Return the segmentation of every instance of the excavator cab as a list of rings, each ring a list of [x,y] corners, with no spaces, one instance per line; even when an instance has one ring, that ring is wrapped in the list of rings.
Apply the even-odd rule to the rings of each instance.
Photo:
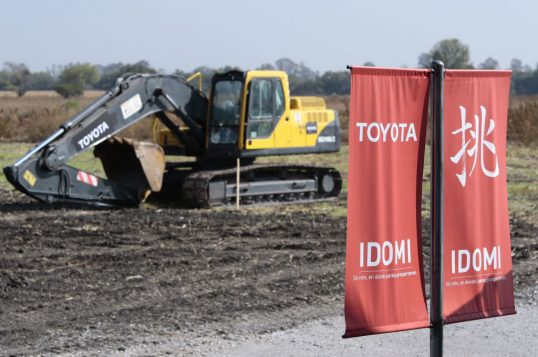
[[[241,126],[242,122],[241,117],[243,105],[244,80],[245,78],[244,73],[239,71],[233,71],[222,74],[217,74],[213,77],[207,129],[207,147],[209,156],[236,156],[240,142]]]
[[[233,71],[213,76],[207,128],[206,157],[211,158],[253,158],[261,156],[330,152],[337,152],[340,147],[340,133],[338,117],[335,111],[327,109],[323,98],[313,97],[290,97],[288,77],[284,71],[255,70],[246,72]]]
[[[285,104],[289,102],[289,93],[284,92],[284,87],[288,89],[287,77],[283,72],[269,71],[255,71],[250,73],[248,80],[248,92],[247,99],[248,103],[245,118],[245,136],[244,149],[249,150],[262,148],[269,149],[276,149],[282,144],[275,139],[290,135],[288,123],[289,117],[286,115],[289,108]],[[285,126],[287,130],[282,130],[276,132],[277,128]]]

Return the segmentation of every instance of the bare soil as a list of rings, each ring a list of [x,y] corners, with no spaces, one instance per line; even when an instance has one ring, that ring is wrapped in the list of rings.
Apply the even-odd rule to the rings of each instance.
[[[214,341],[250,334],[261,334],[290,327],[342,310],[346,221],[345,217],[320,216],[311,206],[295,209],[273,208],[236,210],[189,210],[148,206],[138,209],[99,210],[55,208],[37,203],[19,194],[0,190],[0,355],[73,353],[78,354],[103,354],[128,352],[132,346],[143,346],[150,351],[167,339],[184,339],[170,354],[185,354],[199,352],[190,340],[209,338]],[[533,225],[512,217],[512,239],[516,292],[520,303],[535,302],[538,273],[537,228]],[[333,204],[345,208],[345,197]],[[426,262],[429,250],[425,247]]]

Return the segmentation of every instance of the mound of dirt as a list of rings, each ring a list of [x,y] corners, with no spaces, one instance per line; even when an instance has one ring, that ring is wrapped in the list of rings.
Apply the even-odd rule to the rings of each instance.
[[[14,272],[10,270],[0,270],[0,297],[6,296],[9,290],[16,288],[26,286],[26,281],[23,275]]]

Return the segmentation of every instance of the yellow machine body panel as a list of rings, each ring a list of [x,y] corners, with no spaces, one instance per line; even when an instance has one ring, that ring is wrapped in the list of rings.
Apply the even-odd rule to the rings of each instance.
[[[334,111],[326,109],[324,99],[317,97],[291,97],[291,103],[290,116],[294,123],[298,126],[299,130],[297,137],[303,146],[309,147],[316,146],[318,138],[326,127],[337,119]]]
[[[284,71],[248,71],[246,77],[243,98],[242,123],[240,137],[244,137],[244,146],[240,147],[247,150],[266,149],[307,148],[316,146],[320,135],[327,126],[337,120],[335,112],[326,108],[324,99],[320,97],[290,97],[288,77]],[[264,121],[256,118],[248,111],[252,109],[253,90],[259,89],[252,82],[261,79],[273,79],[272,85],[276,87],[281,86],[283,98],[279,99],[278,88],[274,90],[274,101],[282,100],[283,108],[282,112],[276,112],[272,122],[266,121],[266,126],[272,125],[272,129],[266,129],[265,134],[260,137],[259,132],[254,130],[249,130],[257,120]],[[330,140],[337,140],[334,136]]]

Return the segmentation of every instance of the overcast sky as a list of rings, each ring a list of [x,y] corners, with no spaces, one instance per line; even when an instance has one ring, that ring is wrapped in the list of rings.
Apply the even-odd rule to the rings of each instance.
[[[236,65],[246,69],[273,62],[280,57],[288,57],[321,72],[328,70],[343,70],[346,66],[371,61],[380,66],[416,66],[419,54],[430,50],[438,40],[457,37],[470,47],[472,61],[476,66],[490,56],[498,60],[503,68],[508,67],[512,58],[517,58],[534,68],[538,60],[538,27],[535,22],[538,15],[538,0],[459,0],[440,2],[421,0],[390,1],[386,0],[355,1],[335,0],[273,0],[267,1],[219,0],[150,0],[96,0],[86,1],[64,0],[5,0],[0,3],[0,62],[13,61],[26,63],[32,71],[43,70],[52,65],[79,62],[102,64],[148,60],[153,66],[169,72],[175,69],[190,70],[201,65],[213,66]]]

